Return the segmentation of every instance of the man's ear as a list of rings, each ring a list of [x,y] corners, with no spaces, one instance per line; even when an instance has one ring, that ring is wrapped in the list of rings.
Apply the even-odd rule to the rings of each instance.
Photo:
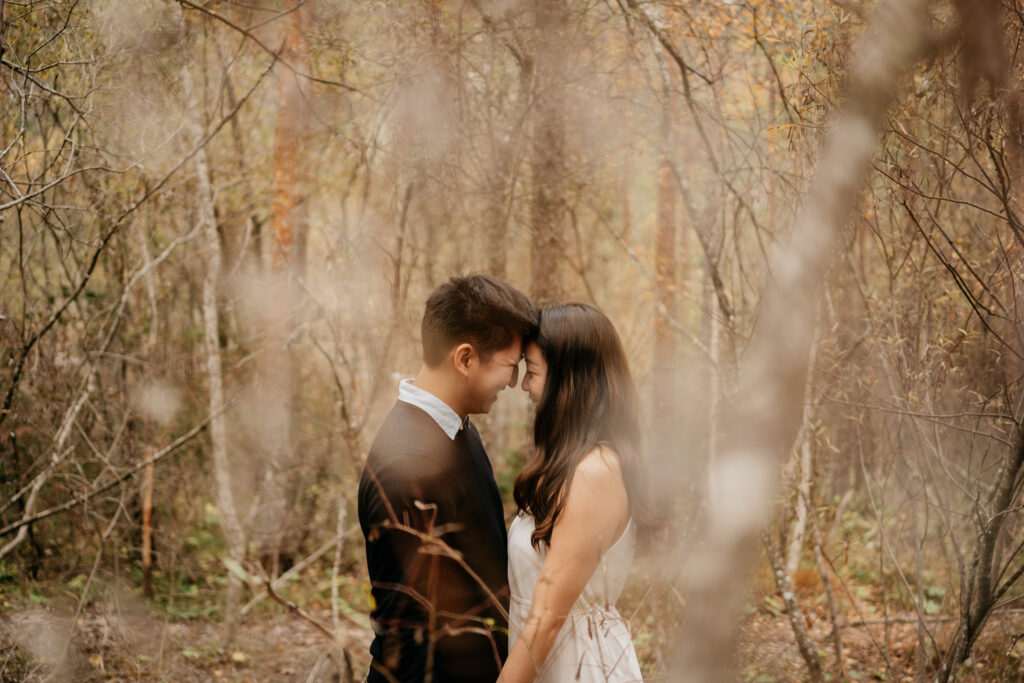
[[[458,374],[464,378],[468,378],[471,366],[476,361],[477,355],[475,350],[471,344],[467,343],[463,343],[455,347],[452,353],[452,357],[455,368]]]

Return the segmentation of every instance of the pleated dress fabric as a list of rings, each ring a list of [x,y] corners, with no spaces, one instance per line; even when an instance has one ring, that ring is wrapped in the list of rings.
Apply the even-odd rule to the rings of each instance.
[[[631,568],[636,538],[635,528],[631,520],[622,535],[607,552],[562,626],[552,651],[538,673],[537,683],[631,683],[643,681],[628,626],[615,607]],[[542,545],[539,552],[532,547],[530,539],[536,525],[531,515],[519,515],[513,521],[508,532],[509,580],[511,598],[509,615],[510,633],[509,647],[511,651],[525,624],[530,608],[534,589],[546,555],[546,547]]]

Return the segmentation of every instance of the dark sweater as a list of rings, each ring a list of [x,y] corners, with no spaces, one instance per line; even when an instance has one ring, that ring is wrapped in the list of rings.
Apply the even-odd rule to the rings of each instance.
[[[370,615],[376,635],[369,649],[373,658],[368,683],[397,680],[403,683],[422,681],[430,665],[434,682],[494,682],[507,653],[507,624],[487,591],[491,591],[508,611],[506,530],[501,500],[489,460],[474,426],[468,422],[453,441],[425,411],[399,400],[386,418],[371,448],[360,482],[358,497],[359,520],[366,543],[367,562],[375,606]],[[486,590],[458,562],[445,555],[437,543],[428,542],[408,530],[392,528],[394,522],[445,542],[486,585]],[[392,678],[380,672],[385,668]]]

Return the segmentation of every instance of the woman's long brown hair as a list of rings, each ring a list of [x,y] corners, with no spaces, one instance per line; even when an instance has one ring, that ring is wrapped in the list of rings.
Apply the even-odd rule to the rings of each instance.
[[[618,454],[633,519],[643,527],[653,523],[647,472],[642,454],[636,395],[624,350],[615,328],[604,314],[588,304],[572,303],[542,309],[538,334],[530,340],[537,344],[547,364],[545,385],[538,405],[534,428],[534,454],[515,480],[514,497],[520,512],[527,512],[534,517],[536,526],[531,541],[538,550],[541,543],[549,544],[554,525],[562,510],[576,469],[583,457],[601,444],[606,444]]]

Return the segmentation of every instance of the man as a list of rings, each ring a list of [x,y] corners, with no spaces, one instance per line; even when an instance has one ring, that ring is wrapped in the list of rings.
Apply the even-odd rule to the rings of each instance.
[[[538,311],[525,295],[500,280],[484,275],[452,278],[429,296],[422,321],[423,364],[415,378],[402,381],[397,402],[379,429],[360,480],[358,503],[360,524],[366,543],[367,562],[375,606],[370,614],[375,632],[368,682],[494,682],[507,653],[507,549],[503,507],[489,460],[469,415],[488,412],[502,389],[516,386],[523,338],[537,326]]]

